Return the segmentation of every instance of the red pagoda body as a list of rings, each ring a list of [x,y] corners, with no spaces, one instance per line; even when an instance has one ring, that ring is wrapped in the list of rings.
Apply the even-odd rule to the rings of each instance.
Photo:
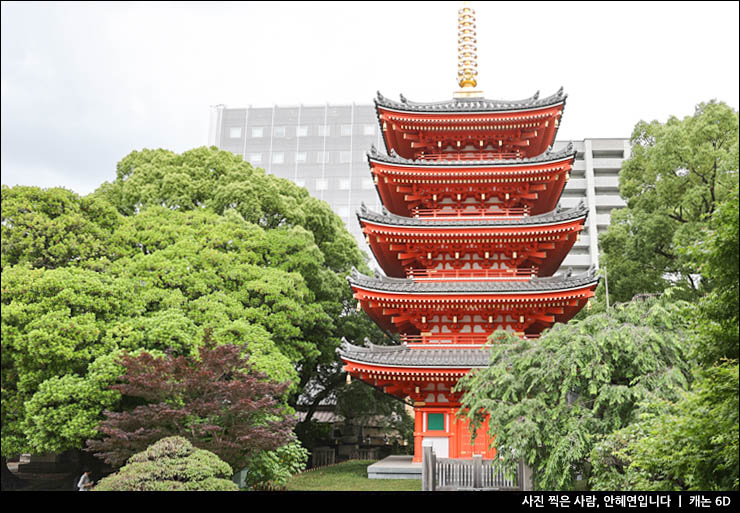
[[[496,456],[483,429],[473,442],[466,421],[456,416],[461,396],[452,390],[460,377],[489,363],[488,338],[497,329],[534,339],[556,322],[568,322],[586,303],[599,283],[594,269],[584,275],[554,274],[582,231],[588,210],[584,205],[566,211],[556,208],[576,156],[571,146],[560,152],[550,152],[566,100],[562,90],[549,97],[506,102],[484,99],[479,92],[467,90],[476,85],[462,65],[461,91],[450,101],[432,103],[394,102],[378,94],[375,104],[386,148],[386,155],[372,148],[367,158],[384,208],[379,214],[363,207],[357,215],[367,241],[386,277],[370,277],[354,272],[348,279],[360,307],[385,331],[400,334],[401,345],[359,347],[345,343],[340,351],[347,373],[395,396],[413,401],[415,416],[415,462],[421,462],[422,445],[432,445],[438,457],[469,458],[478,453],[489,459]]]

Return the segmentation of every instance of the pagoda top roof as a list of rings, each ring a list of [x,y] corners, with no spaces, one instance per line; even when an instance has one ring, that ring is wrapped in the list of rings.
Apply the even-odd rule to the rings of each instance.
[[[493,166],[505,167],[524,166],[535,164],[546,163],[575,157],[577,153],[571,140],[568,145],[554,152],[549,149],[538,156],[527,158],[501,159],[491,160],[431,159],[427,160],[411,159],[405,158],[401,156],[393,149],[390,150],[390,154],[380,153],[373,144],[367,154],[368,160],[391,164],[396,164],[405,166],[434,167],[479,167],[483,165],[488,167]],[[459,155],[459,153],[454,153],[454,155]]]
[[[446,101],[422,103],[408,100],[401,93],[399,102],[385,97],[378,90],[375,102],[376,106],[401,111],[432,113],[468,113],[501,112],[528,110],[551,106],[565,101],[567,96],[562,87],[552,95],[543,98],[539,98],[539,91],[527,99],[509,101],[480,98],[454,98]]]
[[[407,294],[499,294],[551,292],[578,289],[598,282],[597,269],[593,264],[587,273],[573,275],[570,268],[564,273],[548,277],[534,277],[528,280],[474,281],[441,281],[437,282],[423,281],[416,281],[404,278],[394,278],[385,276],[377,277],[372,277],[361,274],[357,269],[353,268],[351,273],[347,278],[350,285],[366,289],[384,292]]]
[[[353,345],[345,341],[337,351],[343,358],[354,361],[385,366],[401,367],[454,368],[488,367],[490,358],[490,349],[486,348],[416,348],[412,349],[405,345],[382,346],[369,343],[365,347]]]
[[[447,228],[472,227],[509,227],[547,225],[574,220],[588,215],[588,207],[582,199],[576,207],[568,209],[562,209],[559,205],[556,210],[547,213],[531,216],[511,216],[504,218],[493,219],[477,218],[463,218],[459,217],[448,219],[426,218],[417,218],[401,216],[388,212],[384,206],[381,214],[368,209],[363,201],[357,219],[389,225],[408,227],[412,226],[424,227]]]

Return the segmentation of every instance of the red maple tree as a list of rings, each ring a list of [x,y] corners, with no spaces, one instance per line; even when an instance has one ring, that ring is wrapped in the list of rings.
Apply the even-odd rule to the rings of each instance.
[[[120,412],[107,412],[98,429],[104,436],[99,440],[87,440],[87,449],[107,463],[119,467],[132,455],[142,451],[155,442],[168,436],[183,436],[195,446],[213,452],[238,472],[259,451],[275,449],[292,441],[296,418],[286,411],[281,399],[290,383],[277,384],[269,381],[266,375],[253,369],[246,356],[242,355],[243,348],[235,345],[215,345],[207,335],[198,357],[182,356],[155,357],[146,352],[136,357],[127,355],[120,359],[126,370],[119,383],[113,387],[123,395],[123,403],[140,403],[135,408]]]

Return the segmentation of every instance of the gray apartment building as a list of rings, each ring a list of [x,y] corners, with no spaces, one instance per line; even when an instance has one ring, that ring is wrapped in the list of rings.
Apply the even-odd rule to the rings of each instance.
[[[385,152],[374,104],[328,105],[317,106],[286,106],[231,108],[221,105],[211,107],[208,144],[241,155],[246,161],[279,177],[286,178],[307,189],[311,195],[327,202],[342,219],[367,255],[371,255],[355,215],[362,203],[379,213],[381,204],[372,179],[366,154],[372,145]],[[618,192],[618,174],[624,159],[629,158],[630,147],[628,138],[572,140],[577,152],[576,161],[560,200],[560,205],[565,208],[576,206],[582,199],[589,206],[589,216],[580,238],[562,264],[563,269],[570,267],[576,272],[584,272],[593,264],[599,265],[597,235],[609,225],[611,210],[625,205]],[[555,141],[554,151],[566,145],[571,141]]]

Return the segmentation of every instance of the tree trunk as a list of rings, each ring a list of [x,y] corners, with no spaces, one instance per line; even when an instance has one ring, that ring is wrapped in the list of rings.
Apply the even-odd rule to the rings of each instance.
[[[331,394],[332,391],[343,384],[344,378],[342,372],[338,372],[331,376],[320,393],[317,394],[311,404],[309,404],[304,420],[299,423],[300,425],[304,426],[309,424],[314,412],[319,408],[321,401]]]

